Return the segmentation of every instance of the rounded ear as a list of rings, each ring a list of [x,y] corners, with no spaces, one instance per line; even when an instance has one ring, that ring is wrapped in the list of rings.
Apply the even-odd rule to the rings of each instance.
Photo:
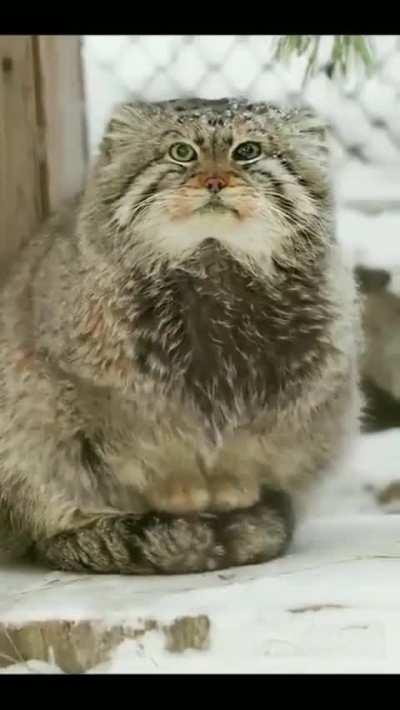
[[[293,110],[289,115],[287,119],[287,126],[290,139],[296,142],[301,148],[306,149],[313,155],[324,161],[328,160],[330,149],[329,124],[309,107],[301,107]]]
[[[329,125],[322,117],[317,115],[313,110],[306,106],[292,109],[285,115],[285,119],[282,123],[282,130],[287,148],[292,149],[299,153],[316,164],[325,171],[330,169],[331,138],[329,129]]]
[[[300,132],[313,135],[322,141],[326,139],[328,127],[327,122],[310,108],[305,107],[297,110],[295,114],[295,123],[297,123]]]
[[[139,103],[133,102],[131,103],[122,103],[116,105],[103,133],[103,137],[100,144],[100,151],[106,158],[110,159],[116,149],[126,147],[131,141],[135,134],[135,130],[143,120],[143,105]]]

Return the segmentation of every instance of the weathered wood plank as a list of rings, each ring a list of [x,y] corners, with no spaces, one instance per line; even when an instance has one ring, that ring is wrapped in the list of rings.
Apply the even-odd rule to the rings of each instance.
[[[31,36],[0,36],[0,271],[21,243],[27,239],[43,217],[43,195],[40,170],[35,77],[33,57],[33,42]]]
[[[86,139],[79,36],[0,36],[0,276],[19,246],[30,237],[45,216],[59,206],[61,202],[74,196],[82,187],[86,165]]]
[[[38,92],[38,120],[43,139],[43,157],[45,165],[46,195],[46,210],[54,211],[64,200],[74,196],[82,187],[86,166],[86,138],[84,114],[84,98],[81,67],[80,44],[80,36],[49,36],[39,35],[33,38],[33,46],[38,74],[37,88]]]

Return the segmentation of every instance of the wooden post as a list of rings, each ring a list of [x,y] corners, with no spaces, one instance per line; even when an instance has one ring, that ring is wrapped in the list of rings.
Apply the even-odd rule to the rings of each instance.
[[[43,214],[43,196],[40,175],[39,150],[36,112],[35,77],[32,47],[32,36],[0,36],[0,220],[0,265],[4,265],[18,247],[32,232],[37,226]]]
[[[86,141],[84,123],[84,101],[81,77],[80,52],[80,38],[76,36],[0,36],[0,272],[21,244],[28,239],[48,213],[58,207],[61,202],[77,193],[83,185],[86,163]]]
[[[33,48],[38,72],[37,83],[39,124],[43,139],[43,161],[45,165],[46,197],[50,211],[56,209],[62,201],[75,195],[82,186],[85,174],[87,156],[84,118],[85,112],[81,68],[80,45],[80,37],[36,36],[33,40]]]

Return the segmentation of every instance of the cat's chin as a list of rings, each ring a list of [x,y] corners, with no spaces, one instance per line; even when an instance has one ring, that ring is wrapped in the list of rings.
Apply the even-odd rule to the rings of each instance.
[[[238,219],[237,214],[231,209],[224,210],[205,210],[197,211],[186,217],[162,220],[148,235],[148,239],[156,251],[177,259],[183,258],[194,251],[207,239],[214,239],[222,244],[226,249],[241,256],[259,259],[270,258],[280,242],[280,237],[263,218],[255,216]]]
[[[238,210],[219,201],[220,202],[209,202],[202,206],[196,209],[192,214],[207,215],[213,215],[231,213],[238,219],[242,219],[242,216]]]

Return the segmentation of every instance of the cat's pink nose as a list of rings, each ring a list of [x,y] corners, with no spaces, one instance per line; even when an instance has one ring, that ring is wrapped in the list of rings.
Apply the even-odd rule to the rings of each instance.
[[[227,186],[228,182],[225,178],[218,176],[211,176],[205,178],[204,182],[204,186],[212,193],[217,193]]]

